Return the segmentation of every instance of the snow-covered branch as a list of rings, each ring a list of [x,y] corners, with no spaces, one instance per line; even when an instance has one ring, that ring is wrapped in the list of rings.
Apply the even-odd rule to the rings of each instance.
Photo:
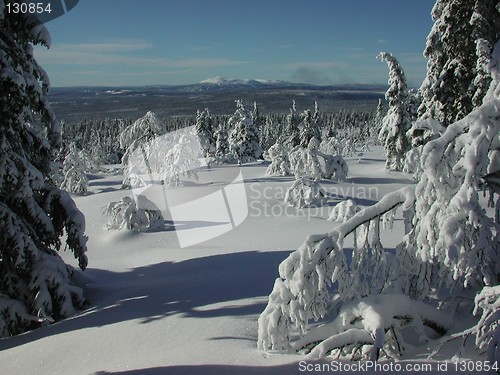
[[[387,195],[378,203],[359,212],[350,219],[327,234],[309,236],[304,243],[279,266],[280,277],[276,281],[267,306],[259,319],[259,348],[263,350],[277,350],[288,349],[291,329],[299,329],[301,333],[305,333],[310,319],[317,320],[324,317],[332,308],[331,287],[335,285],[341,301],[345,301],[363,297],[374,292],[381,293],[387,280],[387,260],[385,252],[380,242],[379,223],[383,216],[401,206],[407,211],[412,211],[415,198],[413,187],[408,187]],[[345,237],[357,230],[364,232],[357,237],[362,238],[360,247],[355,240],[352,261],[348,261],[343,244]]]

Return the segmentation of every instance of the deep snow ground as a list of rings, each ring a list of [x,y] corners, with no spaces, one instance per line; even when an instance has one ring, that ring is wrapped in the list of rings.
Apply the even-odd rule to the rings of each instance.
[[[400,173],[387,173],[384,169],[384,157],[379,148],[349,159],[349,178],[346,182],[321,184],[333,196],[327,207],[298,210],[286,207],[281,197],[292,182],[291,178],[265,176],[266,162],[242,166],[250,214],[242,224],[224,235],[190,247],[180,248],[175,231],[169,229],[154,233],[136,233],[124,231],[108,231],[103,228],[102,207],[131,193],[120,189],[121,174],[92,175],[90,195],[74,199],[85,215],[87,224],[89,268],[79,275],[90,303],[88,308],[69,319],[16,337],[0,340],[0,374],[265,374],[290,374],[307,372],[298,362],[307,358],[293,354],[263,354],[256,349],[257,319],[264,308],[276,277],[279,263],[302,243],[307,235],[329,231],[336,224],[325,219],[337,201],[353,197],[360,204],[371,205],[387,193],[412,182],[408,176]],[[394,234],[386,235],[384,245],[389,248],[399,242],[397,227]],[[71,254],[61,253],[67,262],[74,265]],[[330,363],[330,358],[318,363]]]

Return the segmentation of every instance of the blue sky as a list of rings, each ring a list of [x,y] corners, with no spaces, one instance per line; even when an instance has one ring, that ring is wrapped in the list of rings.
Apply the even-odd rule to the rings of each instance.
[[[36,47],[36,58],[48,73],[53,86],[113,86],[159,84],[190,84],[215,76],[234,78],[273,79],[320,84],[335,84],[354,83],[387,84],[387,66],[375,58],[380,51],[391,52],[397,57],[405,70],[410,85],[419,86],[425,76],[426,62],[422,55],[426,38],[432,25],[430,13],[435,0],[170,0],[82,0],[72,11],[46,24],[52,38],[51,49]]]

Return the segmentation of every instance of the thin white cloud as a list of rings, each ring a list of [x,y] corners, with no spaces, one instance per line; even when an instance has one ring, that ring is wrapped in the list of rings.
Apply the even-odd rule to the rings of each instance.
[[[80,51],[94,52],[98,53],[123,52],[130,52],[144,50],[152,48],[153,44],[149,42],[144,40],[134,39],[116,40],[107,42],[91,43],[67,44],[60,44],[52,47],[53,49],[72,50],[77,49]]]
[[[227,66],[243,64],[247,62],[223,58],[204,58],[182,59],[173,59],[161,57],[147,57],[129,53],[153,48],[154,46],[146,41],[134,40],[130,41],[101,42],[97,43],[65,44],[53,45],[50,50],[37,48],[35,53],[38,61],[43,65],[86,65],[90,66],[107,65],[166,68],[190,68]]]

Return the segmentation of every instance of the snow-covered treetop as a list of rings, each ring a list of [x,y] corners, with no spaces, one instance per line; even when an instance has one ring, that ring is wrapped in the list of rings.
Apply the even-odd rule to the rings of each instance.
[[[402,96],[406,97],[406,91],[407,87],[406,80],[404,72],[399,63],[397,59],[390,53],[384,52],[380,52],[377,58],[383,62],[386,62],[389,68],[389,78],[388,82],[390,86],[389,90],[386,93],[386,98],[391,106],[393,100],[402,101],[400,100],[404,98]]]
[[[120,136],[120,144],[122,148],[126,148],[135,141],[136,141],[142,137],[150,138],[155,135],[159,135],[163,133],[162,124],[154,112],[148,111],[143,117],[135,121],[133,124],[126,128]]]

